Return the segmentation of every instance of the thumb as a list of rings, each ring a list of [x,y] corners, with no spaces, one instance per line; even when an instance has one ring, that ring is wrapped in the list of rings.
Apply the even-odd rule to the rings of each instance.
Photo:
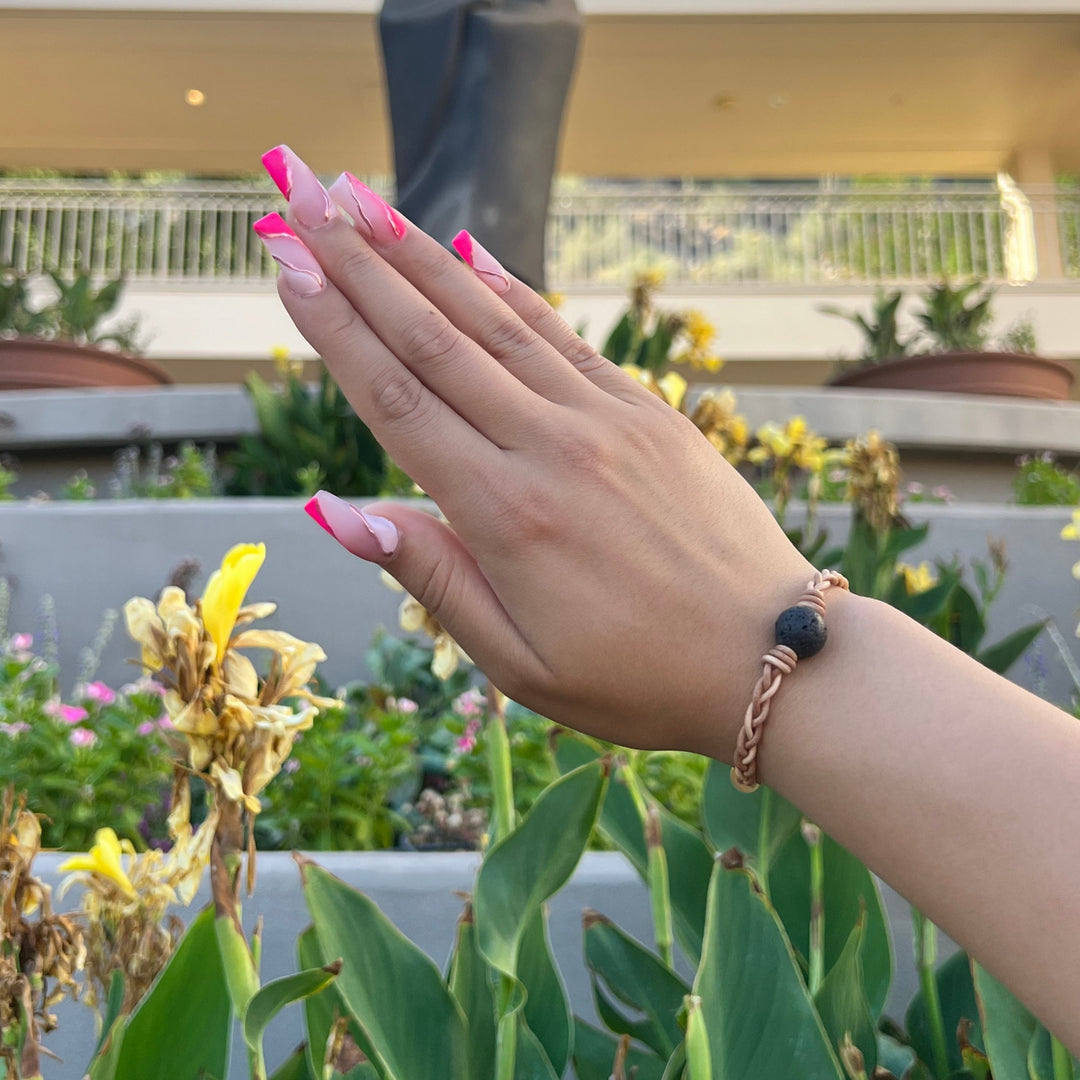
[[[326,491],[319,491],[304,507],[310,517],[352,554],[383,567],[441,624],[489,678],[506,693],[509,686],[527,687],[543,665],[501,604],[470,552],[448,524],[417,508],[391,503],[371,503],[361,509]]]

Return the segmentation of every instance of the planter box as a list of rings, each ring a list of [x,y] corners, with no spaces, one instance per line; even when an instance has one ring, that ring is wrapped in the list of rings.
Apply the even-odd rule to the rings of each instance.
[[[155,364],[129,354],[71,342],[26,338],[0,340],[0,390],[68,389],[75,387],[156,386],[172,383],[172,378]]]
[[[456,892],[471,891],[479,859],[475,854],[318,853],[315,860],[374,899],[402,931],[442,966],[449,954],[462,904]],[[602,912],[638,939],[652,945],[652,925],[647,893],[637,874],[620,853],[600,852],[586,854],[569,883],[552,901],[550,927],[552,944],[575,1014],[598,1025],[582,953],[581,912],[588,907]],[[250,932],[258,915],[264,915],[263,978],[267,980],[296,971],[295,939],[309,922],[295,864],[286,853],[266,853],[259,856],[259,879],[255,894],[245,905],[244,920]],[[93,1014],[84,1005],[65,1002],[58,1011],[60,1026],[45,1045],[64,1059],[64,1065],[47,1064],[49,1080],[79,1080],[94,1040]],[[899,1019],[918,986],[911,958],[911,927],[908,906],[889,889],[884,890],[897,954],[896,974],[887,1010]],[[271,1069],[303,1040],[303,1020],[299,1007],[291,1006],[269,1028],[266,1046]],[[230,1080],[246,1080],[248,1073],[243,1053],[234,1040]],[[37,865],[44,879],[57,884],[55,868],[65,856],[44,855]],[[205,883],[199,898],[185,914],[191,916],[209,898]],[[942,941],[942,959],[955,947]],[[76,891],[69,898],[76,904]]]

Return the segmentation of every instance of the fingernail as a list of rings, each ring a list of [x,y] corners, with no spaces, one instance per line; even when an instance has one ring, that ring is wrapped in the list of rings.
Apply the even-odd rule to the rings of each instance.
[[[327,223],[333,215],[334,208],[327,192],[308,165],[286,145],[279,145],[262,155],[263,164],[272,179],[289,203],[290,208],[300,223],[309,228],[316,228]]]
[[[322,269],[314,256],[277,212],[265,216],[254,223],[253,228],[281,269],[281,273],[289,288],[300,296],[312,296],[324,289],[325,281]]]
[[[395,552],[401,535],[396,526],[388,519],[364,512],[327,491],[319,491],[305,504],[305,510],[313,520],[349,551],[361,558],[371,561],[381,561]]]
[[[499,262],[466,230],[461,230],[453,240],[452,245],[465,262],[472,268],[475,274],[500,296],[509,290],[511,283],[508,274]]]
[[[401,240],[406,232],[406,223],[399,213],[366,185],[350,173],[344,171],[330,187],[329,193],[334,202],[353,218],[357,229],[368,239],[381,244],[390,244]]]

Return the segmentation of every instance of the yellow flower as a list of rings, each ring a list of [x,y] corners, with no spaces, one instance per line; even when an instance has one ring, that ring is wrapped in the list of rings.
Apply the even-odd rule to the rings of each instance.
[[[406,633],[423,632],[433,641],[434,649],[431,671],[438,678],[445,681],[455,673],[461,663],[471,664],[470,658],[439,622],[413,597],[407,594],[399,609],[399,625]],[[383,583],[394,591],[403,592],[402,586],[384,570],[381,574]]]
[[[227,553],[220,568],[210,578],[201,601],[202,623],[216,646],[216,663],[220,664],[225,655],[236,620],[246,594],[265,559],[265,543],[253,544],[238,544]]]
[[[70,858],[58,867],[58,872],[86,872],[100,875],[117,884],[127,897],[135,900],[137,893],[123,866],[122,854],[134,855],[134,848],[129,841],[120,841],[112,828],[103,828],[98,830],[95,836],[95,843],[87,855],[77,855]]]
[[[937,575],[928,562],[924,561],[917,567],[902,563],[898,564],[897,568],[903,577],[908,596],[913,596],[927,591],[937,584],[938,579]]]
[[[1080,508],[1076,508],[1072,513],[1072,521],[1064,526],[1060,535],[1062,539],[1069,540],[1080,540]]]

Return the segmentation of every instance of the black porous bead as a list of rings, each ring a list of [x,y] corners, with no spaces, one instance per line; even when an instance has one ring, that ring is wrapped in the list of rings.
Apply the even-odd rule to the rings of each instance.
[[[826,643],[827,635],[826,625],[823,617],[815,609],[802,605],[797,605],[784,610],[775,621],[775,639],[777,644],[790,647],[799,659],[805,659],[819,653]]]

